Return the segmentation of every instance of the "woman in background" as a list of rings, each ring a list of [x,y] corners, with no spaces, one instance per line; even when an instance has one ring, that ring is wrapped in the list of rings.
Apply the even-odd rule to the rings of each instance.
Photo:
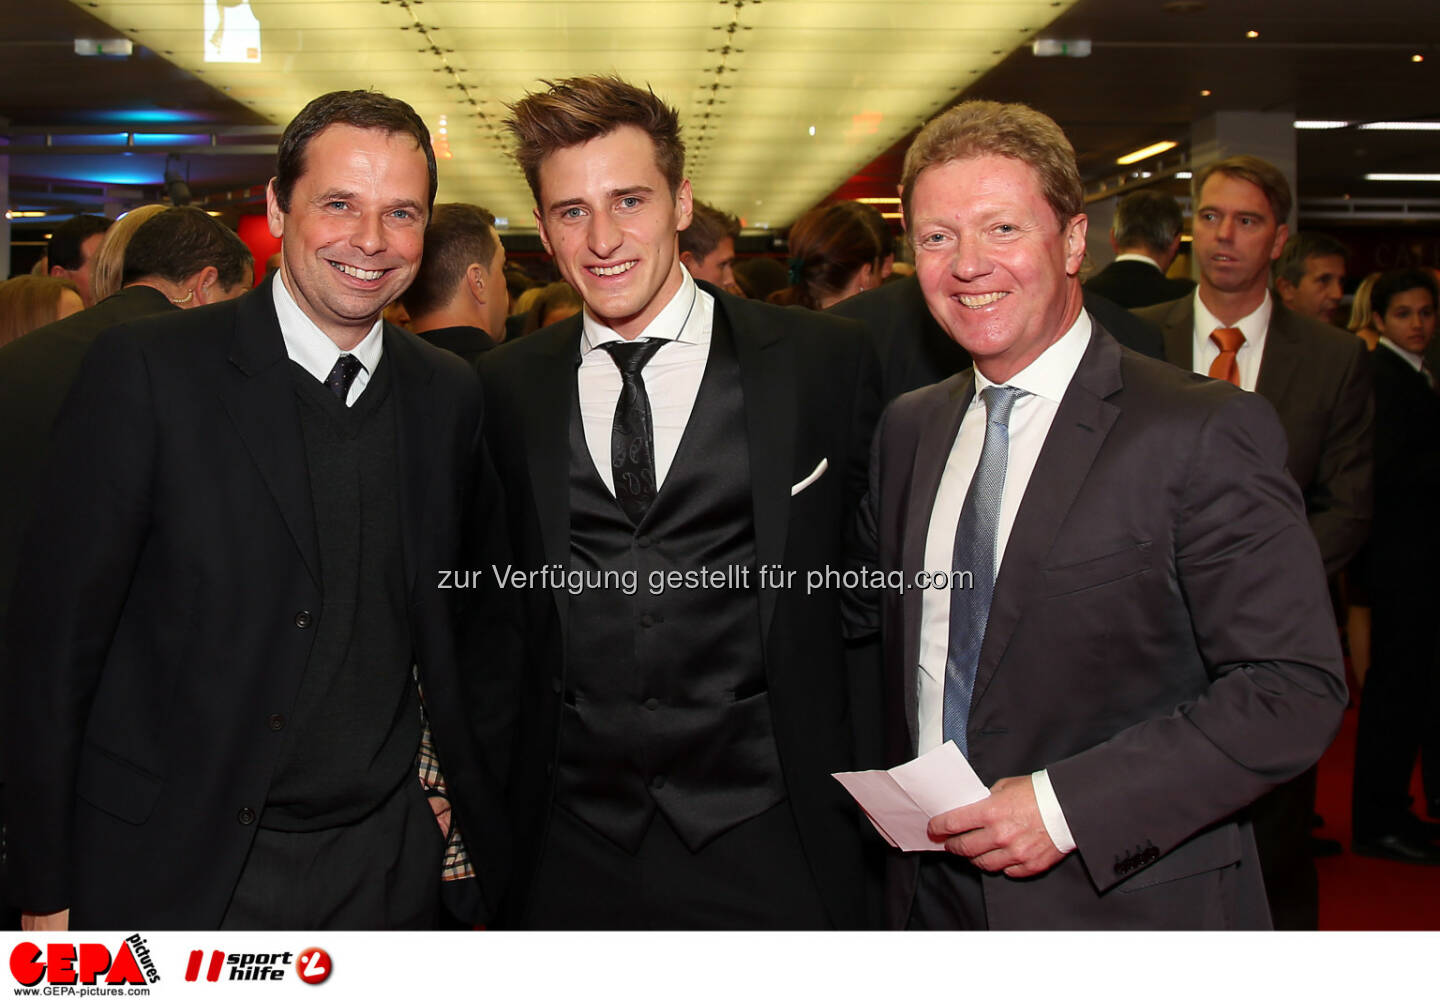
[[[883,250],[868,222],[847,203],[834,203],[813,209],[800,218],[791,228],[789,236],[789,286],[771,295],[768,301],[781,305],[799,305],[810,309],[823,310],[858,293],[879,286]]]
[[[159,204],[146,204],[138,207],[124,214],[107,230],[95,257],[92,280],[92,301],[97,303],[120,290],[123,272],[125,251],[139,226],[157,214],[166,210],[167,206]]]
[[[9,279],[0,284],[0,347],[32,331],[78,312],[84,307],[77,285],[68,279],[56,277],[23,275]]]

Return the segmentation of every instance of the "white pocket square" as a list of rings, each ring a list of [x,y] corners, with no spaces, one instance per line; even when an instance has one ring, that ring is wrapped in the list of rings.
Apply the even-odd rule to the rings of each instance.
[[[790,494],[792,497],[798,494],[818,480],[825,472],[828,468],[828,458],[822,457],[815,469],[803,479],[791,487]]]

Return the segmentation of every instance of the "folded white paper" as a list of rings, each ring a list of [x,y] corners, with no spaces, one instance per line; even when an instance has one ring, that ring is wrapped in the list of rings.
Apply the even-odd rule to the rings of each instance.
[[[952,741],[947,741],[935,749],[911,761],[888,770],[841,772],[833,775],[855,799],[880,834],[892,845],[903,851],[944,850],[944,843],[928,837],[929,818],[987,797],[990,793]]]

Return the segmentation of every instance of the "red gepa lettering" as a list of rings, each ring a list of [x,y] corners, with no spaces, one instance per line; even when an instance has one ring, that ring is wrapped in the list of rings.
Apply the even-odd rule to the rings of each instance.
[[[17,982],[24,986],[34,986],[43,980],[52,985],[96,985],[102,975],[105,984],[144,985],[146,981],[128,943],[123,943],[113,957],[108,947],[102,944],[85,943],[78,945],[66,942],[49,942],[43,950],[32,942],[21,942],[11,951],[10,970]]]

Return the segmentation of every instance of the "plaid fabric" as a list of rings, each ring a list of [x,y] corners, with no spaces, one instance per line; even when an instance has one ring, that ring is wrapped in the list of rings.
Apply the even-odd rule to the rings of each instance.
[[[431,729],[425,708],[423,690],[420,691],[422,734],[416,765],[420,782],[429,794],[440,795],[449,800],[449,795],[438,756],[435,751]],[[453,810],[442,870],[442,882],[474,877],[475,872],[466,847],[453,818]]]

